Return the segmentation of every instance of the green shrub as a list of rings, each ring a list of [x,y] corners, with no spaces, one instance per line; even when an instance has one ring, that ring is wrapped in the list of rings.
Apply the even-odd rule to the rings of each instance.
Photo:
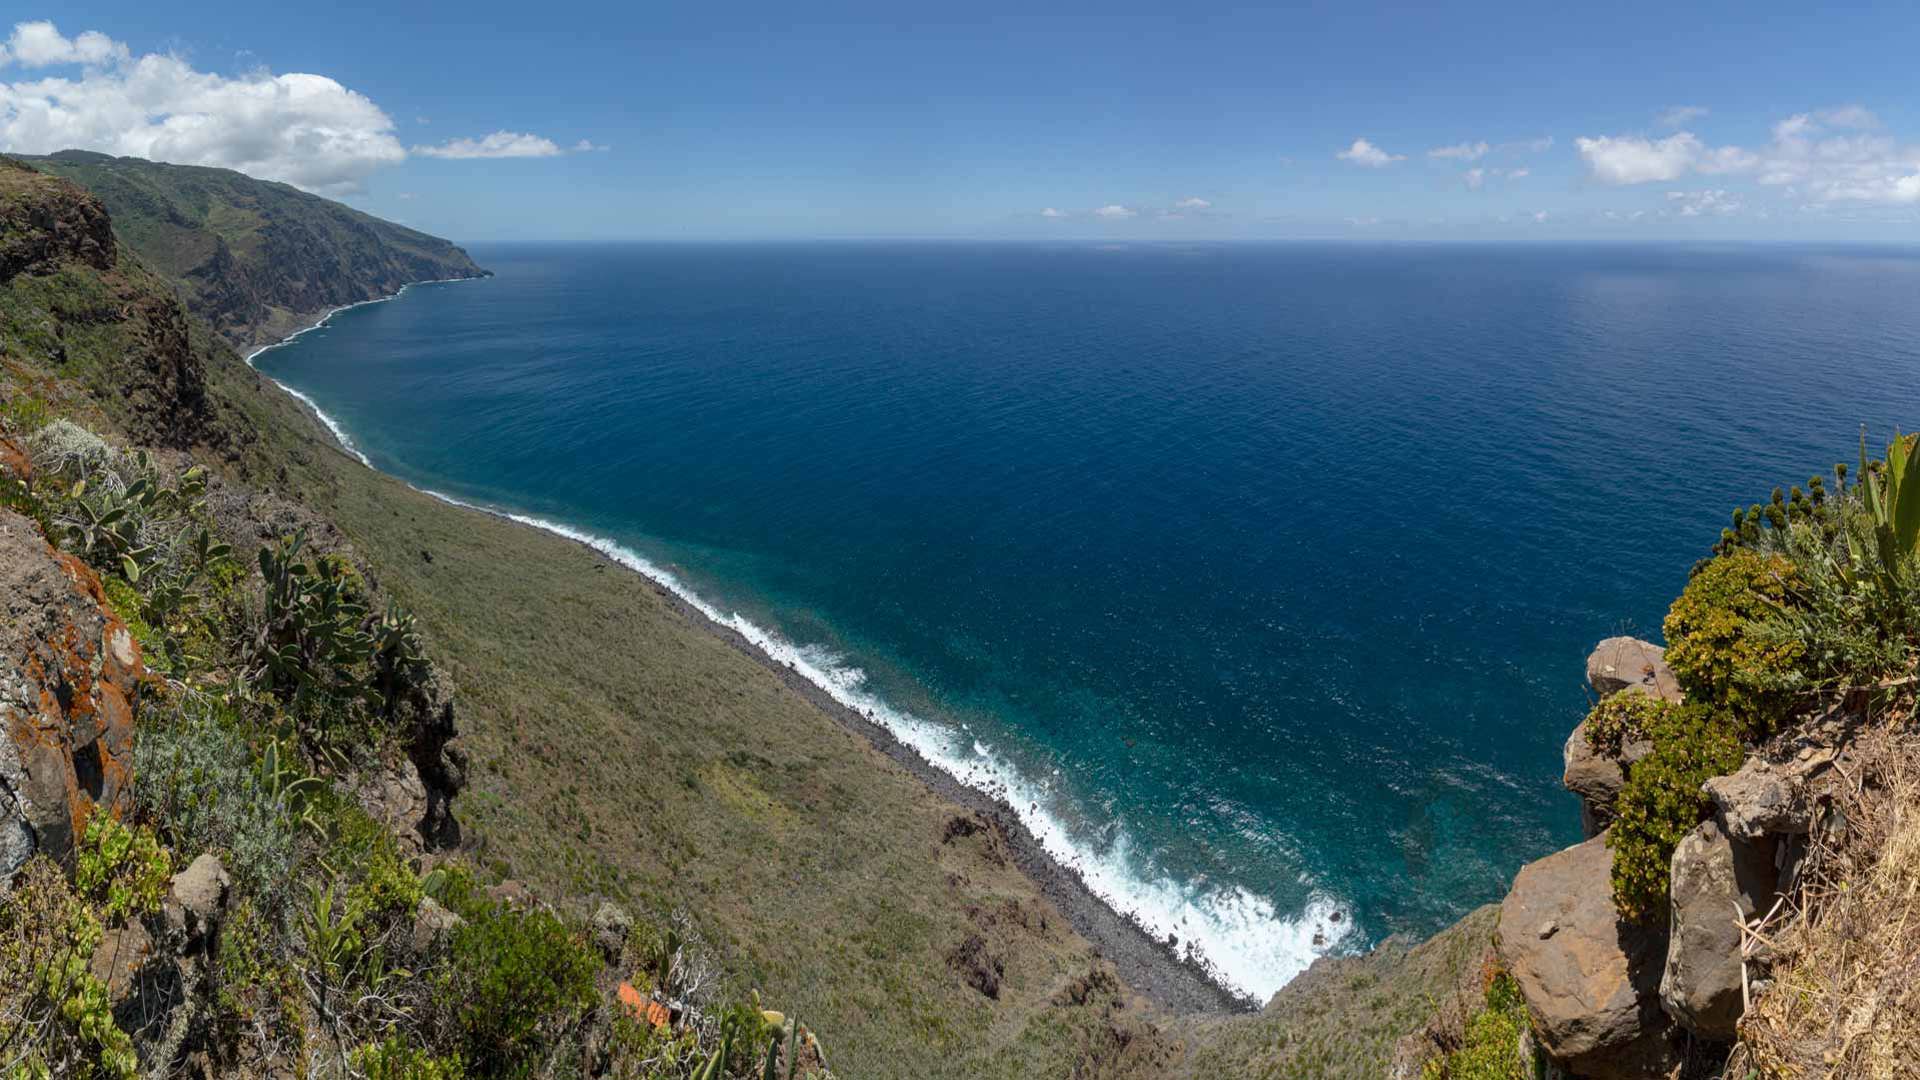
[[[1794,565],[1781,555],[1738,549],[1712,559],[1698,567],[1665,619],[1666,659],[1690,702],[1710,705],[1729,711],[1744,736],[1758,739],[1773,731],[1790,706],[1791,696],[1779,689],[1797,676],[1805,649],[1797,639],[1756,632],[1791,606],[1798,579]]]
[[[1586,720],[1585,735],[1588,746],[1595,752],[1616,761],[1621,757],[1625,744],[1647,738],[1647,731],[1663,716],[1674,707],[1671,703],[1648,694],[1630,690],[1613,694],[1603,699],[1590,711]]]
[[[145,826],[126,826],[109,812],[97,809],[90,815],[75,854],[74,888],[81,897],[95,905],[104,921],[116,924],[129,917],[157,910],[172,873],[170,853],[160,845],[152,830]]]
[[[217,849],[226,868],[240,888],[274,911],[285,896],[299,859],[297,820],[285,801],[275,796],[232,716],[209,705],[191,705],[143,722],[134,749],[135,800],[162,828],[185,859]]]
[[[470,892],[457,908],[467,921],[454,932],[449,966],[442,975],[438,994],[452,1006],[457,1036],[465,1051],[463,1056],[478,1073],[493,1076],[524,1076],[537,1062],[539,1051],[594,1006],[596,999],[594,980],[601,963],[586,943],[555,916],[545,911],[519,911],[503,904],[473,900]]]
[[[1521,1038],[1528,1031],[1530,1021],[1517,984],[1511,975],[1501,972],[1489,982],[1485,995],[1485,1007],[1468,1019],[1461,1047],[1440,1058],[1431,1060],[1423,1067],[1422,1080],[1530,1080],[1533,1071],[1521,1055]]]
[[[462,1060],[458,1054],[441,1057],[408,1045],[399,1036],[389,1036],[384,1042],[365,1045],[353,1055],[354,1066],[365,1075],[366,1080],[463,1080],[466,1074]]]
[[[1639,923],[1666,916],[1672,852],[1681,838],[1705,818],[1710,803],[1700,790],[1705,781],[1737,770],[1745,753],[1727,718],[1703,705],[1689,703],[1654,716],[1647,733],[1653,745],[1651,752],[1629,769],[1627,781],[1616,804],[1617,818],[1607,835],[1607,845],[1613,851],[1612,888],[1615,905],[1623,917]]]
[[[103,926],[86,897],[76,894],[57,865],[40,855],[25,864],[0,910],[0,1045],[6,1048],[9,1076],[133,1079],[140,1074],[131,1038],[116,1025],[106,986],[91,972],[89,960],[103,937]],[[94,831],[92,883],[104,895],[125,871],[141,872],[129,864],[136,843],[130,840],[124,852],[102,856],[98,841],[109,834]],[[92,817],[110,819],[104,812]]]
[[[4,403],[0,403],[0,432],[16,435],[31,435],[47,425],[52,418],[45,401],[30,394],[20,394],[9,397]]]

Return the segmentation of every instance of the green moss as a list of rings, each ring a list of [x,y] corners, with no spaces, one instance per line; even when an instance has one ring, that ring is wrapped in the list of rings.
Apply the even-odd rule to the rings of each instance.
[[[1616,807],[1617,819],[1607,835],[1607,846],[1613,851],[1612,888],[1615,905],[1623,917],[1639,923],[1666,918],[1672,854],[1680,839],[1706,817],[1710,803],[1700,788],[1706,780],[1737,770],[1745,753],[1727,718],[1703,705],[1691,704],[1661,712],[1646,731],[1654,746],[1649,755],[1632,766]]]
[[[1738,549],[1709,560],[1698,568],[1665,619],[1666,659],[1690,701],[1727,709],[1745,737],[1759,738],[1773,731],[1792,703],[1777,687],[1790,681],[1804,657],[1804,646],[1797,640],[1756,632],[1790,605],[1797,577],[1794,565],[1782,556]]]

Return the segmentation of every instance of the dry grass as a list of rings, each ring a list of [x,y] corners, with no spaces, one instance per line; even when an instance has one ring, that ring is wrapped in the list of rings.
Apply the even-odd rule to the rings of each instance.
[[[1741,1026],[1741,1043],[1726,1073],[1728,1077],[1920,1078],[1920,733],[1881,728],[1860,739],[1848,763],[1835,770],[1831,812],[1815,830],[1803,885],[1778,933],[1764,932],[1778,953],[1772,989],[1755,1001]]]

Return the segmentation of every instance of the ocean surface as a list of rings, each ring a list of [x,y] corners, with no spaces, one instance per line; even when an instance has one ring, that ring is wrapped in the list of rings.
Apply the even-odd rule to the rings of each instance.
[[[1118,907],[1212,962],[1230,986],[1262,1000],[1323,951],[1361,949],[1395,931],[1426,933],[1500,893],[1519,864],[1579,839],[1576,802],[1559,788],[1562,742],[1584,711],[1583,658],[1596,639],[1622,631],[1648,636],[1733,507],[1854,457],[1860,427],[1920,426],[1920,254],[1877,250],[1479,247],[824,245],[480,247],[496,279],[411,288],[395,300],[350,309],[254,362],[313,401],[371,464],[431,491],[571,529],[701,600],[965,779],[1001,791],[1054,850]]]

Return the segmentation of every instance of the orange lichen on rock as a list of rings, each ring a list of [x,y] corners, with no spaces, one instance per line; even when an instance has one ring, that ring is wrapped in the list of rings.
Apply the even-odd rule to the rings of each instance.
[[[32,459],[19,444],[10,438],[0,437],[0,474],[8,475],[23,482],[31,482],[33,475]]]
[[[137,640],[107,605],[99,577],[79,559],[51,548],[27,519],[0,511],[0,604],[6,618],[0,629],[0,755],[0,804],[0,871],[37,851],[63,858],[96,806],[120,813],[130,797],[134,718],[148,677]]]

